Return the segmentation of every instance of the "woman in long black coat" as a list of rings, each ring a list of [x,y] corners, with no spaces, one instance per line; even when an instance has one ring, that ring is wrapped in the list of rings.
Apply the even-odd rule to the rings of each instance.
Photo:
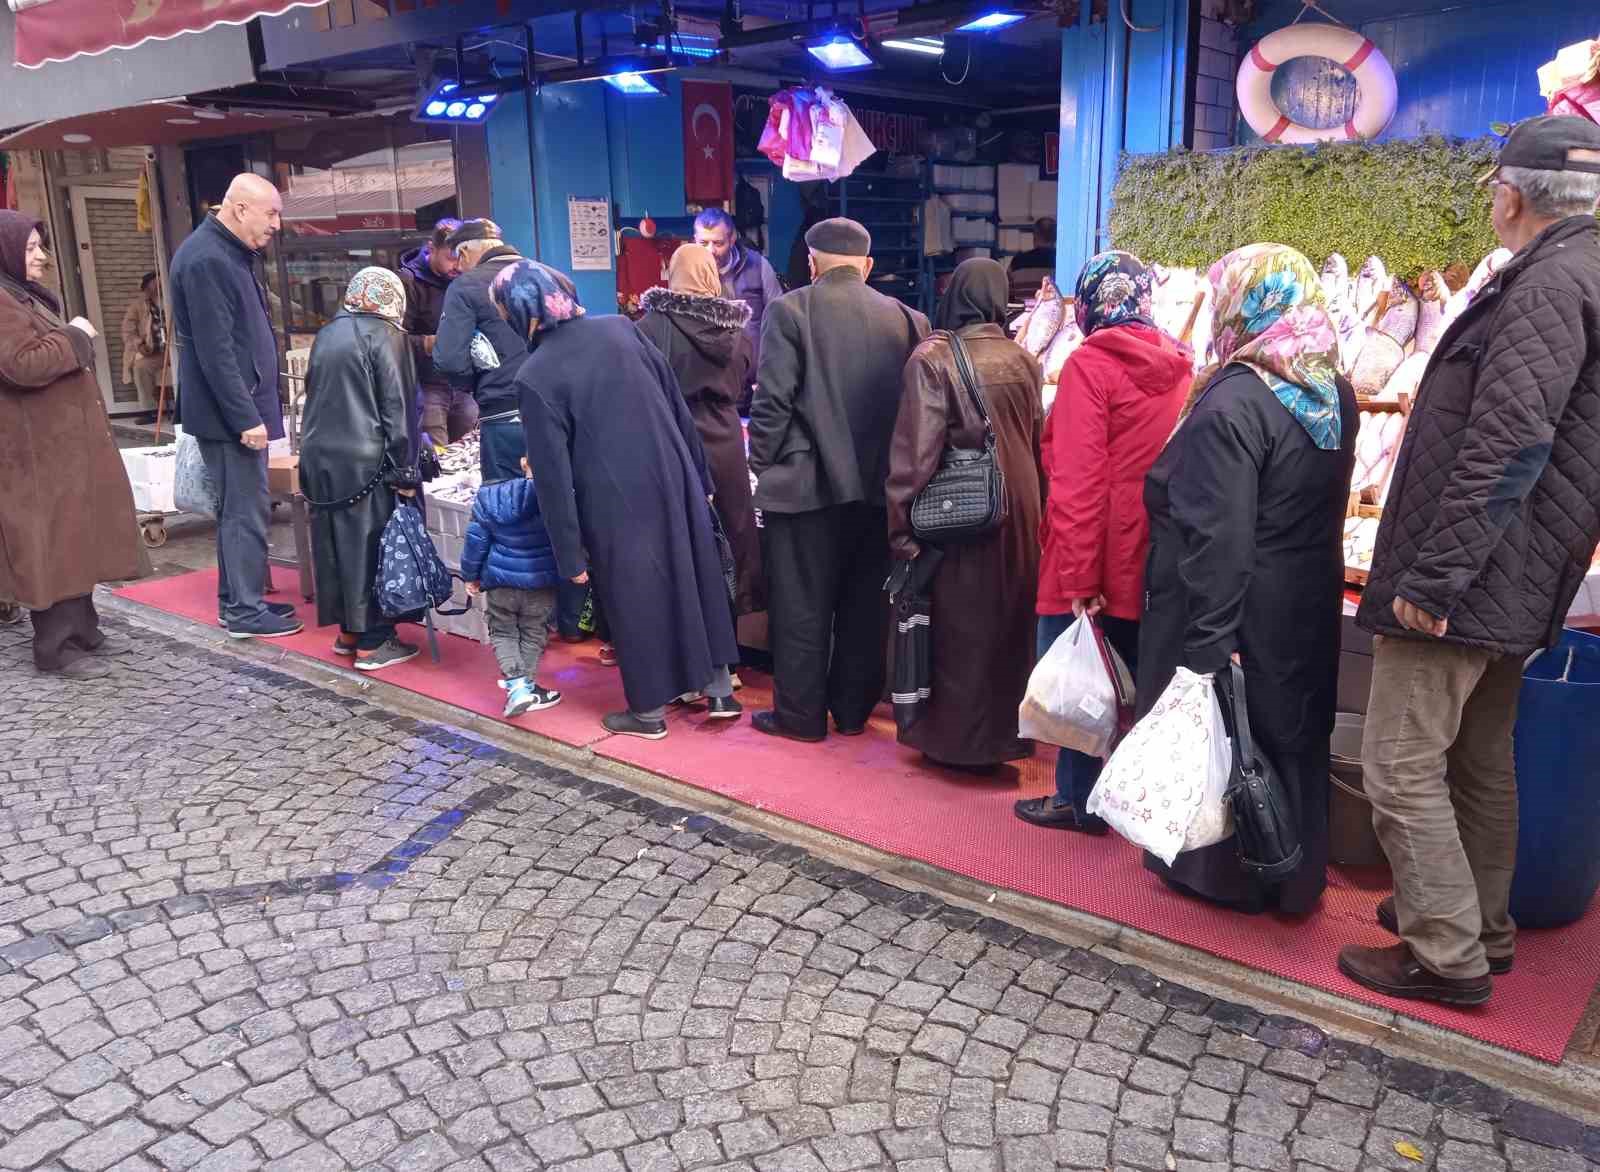
[[[709,498],[715,493],[698,433],[666,360],[625,317],[585,317],[569,279],[535,261],[509,266],[491,287],[491,299],[515,331],[531,340],[532,352],[518,374],[523,424],[540,503],[562,576],[587,583],[590,570],[616,649],[629,710],[604,717],[606,731],[654,740],[666,736],[665,705],[687,693],[704,692],[713,719],[737,719],[742,710],[733,698],[729,667],[738,661],[732,611],[712,526]]]
[[[1304,855],[1300,868],[1278,887],[1266,888],[1242,871],[1234,840],[1180,855],[1169,869],[1147,853],[1146,865],[1183,893],[1254,912],[1273,907],[1296,916],[1313,911],[1326,885],[1329,751],[1335,711],[1342,596],[1342,530],[1359,418],[1352,390],[1334,370],[1336,339],[1316,274],[1303,256],[1281,245],[1256,245],[1229,255],[1212,270],[1218,370],[1146,478],[1145,501],[1152,521],[1137,681],[1139,715],[1152,708],[1180,664],[1228,685],[1230,658],[1243,663],[1251,729],[1260,747],[1276,767],[1298,819]]]
[[[312,535],[319,625],[337,624],[340,630],[334,651],[354,657],[357,670],[377,671],[416,656],[418,649],[397,639],[394,623],[380,612],[373,596],[381,536],[400,496],[414,496],[418,486],[416,417],[417,385],[413,355],[401,326],[405,303],[404,289],[396,275],[379,268],[366,268],[353,277],[340,314],[317,334],[309,360],[300,457],[300,488],[313,504]]]
[[[765,595],[759,530],[756,525],[749,472],[738,402],[749,381],[753,350],[743,330],[752,312],[744,302],[723,299],[717,262],[708,249],[688,243],[675,250],[668,267],[668,287],[648,290],[640,301],[646,311],[637,328],[663,354],[674,373],[701,438],[715,493],[715,507],[734,553],[737,581],[736,614],[744,614],[765,609]]]

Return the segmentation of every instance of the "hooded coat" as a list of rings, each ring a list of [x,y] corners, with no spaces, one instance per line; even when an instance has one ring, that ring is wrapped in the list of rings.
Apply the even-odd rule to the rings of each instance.
[[[445,386],[448,380],[436,370],[433,358],[424,345],[424,338],[437,335],[445,300],[451,281],[434,272],[430,262],[430,244],[404,254],[397,272],[406,291],[406,308],[403,327],[409,337],[420,386]]]
[[[994,433],[1009,506],[1000,528],[975,541],[946,545],[932,585],[932,673],[929,711],[898,738],[936,761],[961,766],[986,766],[1031,755],[1032,745],[1018,737],[1018,712],[1030,674],[1035,633],[1034,601],[1039,565],[1037,538],[1043,497],[1039,452],[1043,419],[1040,364],[995,323],[1006,308],[1006,278],[998,263],[969,261],[960,268],[940,310],[940,325],[953,327],[966,347]],[[940,332],[917,345],[904,369],[902,396],[891,446],[887,487],[889,543],[895,558],[905,559],[920,551],[909,522],[912,502],[936,472],[946,447],[981,449],[986,434],[982,418],[960,376],[949,335]],[[962,295],[987,307],[956,313]]]
[[[22,282],[24,246],[33,226],[15,213],[0,213],[0,435],[0,598],[37,611],[91,593],[97,583],[137,578],[146,567],[128,478],[109,427],[94,367],[94,344],[87,334],[61,320],[47,292]]]
[[[1073,599],[1104,596],[1107,616],[1137,621],[1142,611],[1144,566],[1149,540],[1149,523],[1143,499],[1144,479],[1174,428],[1192,377],[1190,360],[1169,337],[1141,324],[1096,329],[1069,358],[1060,376],[1058,393],[1043,429],[1043,463],[1048,479],[1048,504],[1040,538],[1043,549],[1037,604],[1038,614],[1071,614]]]
[[[646,292],[641,303],[646,312],[636,327],[662,354],[673,371],[700,436],[715,489],[715,506],[734,552],[738,587],[736,610],[739,615],[765,609],[765,595],[759,530],[756,526],[743,428],[738,411],[738,400],[751,375],[752,353],[748,336],[743,331],[751,316],[749,306],[717,297],[704,297],[655,288]]]

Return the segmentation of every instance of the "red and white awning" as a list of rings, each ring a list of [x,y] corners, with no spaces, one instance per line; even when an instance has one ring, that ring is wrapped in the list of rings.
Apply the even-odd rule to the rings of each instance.
[[[166,39],[186,33],[204,31],[220,24],[244,24],[258,16],[282,14],[296,7],[319,7],[324,0],[7,0],[15,16],[15,62],[26,69],[117,49],[128,50],[147,41]]]

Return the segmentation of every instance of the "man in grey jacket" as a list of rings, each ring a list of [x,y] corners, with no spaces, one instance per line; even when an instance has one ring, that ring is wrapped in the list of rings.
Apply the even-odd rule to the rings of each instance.
[[[1508,906],[1516,857],[1518,807],[1512,742],[1525,657],[1554,644],[1600,539],[1600,233],[1594,214],[1600,194],[1600,126],[1576,117],[1540,117],[1522,123],[1511,133],[1493,173],[1493,223],[1501,242],[1515,254],[1444,334],[1423,377],[1393,477],[1357,622],[1377,635],[1364,745],[1365,782],[1379,839],[1394,871],[1395,895],[1378,906],[1377,921],[1403,941],[1389,948],[1346,947],[1338,965],[1352,980],[1387,995],[1462,1005],[1482,1004],[1492,995],[1491,975],[1511,971],[1516,931]]]
[[[769,307],[763,331],[762,357],[749,425],[750,467],[759,479],[755,500],[764,517],[776,699],[774,711],[756,714],[752,723],[762,733],[819,742],[827,735],[829,714],[842,735],[858,735],[884,692],[887,612],[883,589],[889,568],[885,484],[905,362],[930,328],[925,317],[869,287],[871,237],[860,223],[838,218],[821,221],[806,233],[814,283],[781,297]]]

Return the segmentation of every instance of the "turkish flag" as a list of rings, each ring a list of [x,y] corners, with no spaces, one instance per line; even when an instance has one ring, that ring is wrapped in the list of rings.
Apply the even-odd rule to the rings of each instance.
[[[731,82],[683,81],[682,86],[682,103],[685,157],[685,202],[702,205],[718,204],[732,199],[734,194],[734,123]]]

